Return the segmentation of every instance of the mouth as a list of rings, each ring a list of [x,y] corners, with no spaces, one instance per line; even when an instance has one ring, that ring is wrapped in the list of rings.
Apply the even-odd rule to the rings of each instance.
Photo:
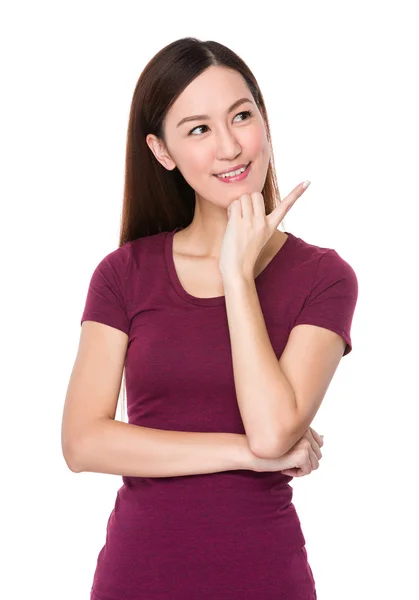
[[[250,169],[251,161],[250,162],[238,169],[228,172],[220,174],[214,174],[213,176],[223,182],[228,183],[233,183],[242,180],[246,178],[248,174]]]

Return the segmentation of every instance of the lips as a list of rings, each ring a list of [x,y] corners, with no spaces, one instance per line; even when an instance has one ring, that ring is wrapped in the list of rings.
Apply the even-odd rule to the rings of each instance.
[[[252,162],[249,162],[247,166],[243,169],[236,175],[228,175],[222,176],[218,175],[214,175],[219,182],[225,184],[233,185],[243,181],[248,177],[251,167]]]
[[[243,163],[238,165],[237,165],[218,173],[214,174],[214,176],[222,175],[227,173],[236,171],[237,170],[247,166],[250,163]]]

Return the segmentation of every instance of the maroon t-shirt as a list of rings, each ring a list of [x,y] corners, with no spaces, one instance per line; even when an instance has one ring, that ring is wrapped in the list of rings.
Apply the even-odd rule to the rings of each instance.
[[[106,543],[99,552],[90,600],[290,600],[315,598],[314,581],[306,557],[305,540],[292,499],[291,477],[279,473],[231,470],[223,472],[172,477],[124,477],[106,528]],[[81,321],[94,320],[119,329],[129,335],[125,362],[128,418],[130,423],[152,428],[181,431],[245,433],[236,399],[225,297],[200,298],[190,295],[181,285],[173,262],[172,241],[177,229],[129,241],[104,257],[93,272]],[[334,250],[313,245],[286,231],[288,237],[283,246],[254,281],[273,348],[279,360],[293,326],[311,324],[333,330],[346,341],[345,355],[352,351],[350,330],[358,293],[358,283],[353,268]]]

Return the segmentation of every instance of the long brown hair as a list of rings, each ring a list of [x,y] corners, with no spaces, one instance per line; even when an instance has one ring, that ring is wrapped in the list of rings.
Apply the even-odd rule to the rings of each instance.
[[[271,155],[264,186],[262,190],[267,215],[281,202],[275,170],[269,122],[263,96],[255,77],[249,68],[239,56],[223,44],[213,41],[204,41],[191,37],[185,37],[172,42],[160,50],[147,64],[141,73],[135,88],[130,110],[126,146],[125,175],[119,242],[119,247],[132,240],[165,231],[170,231],[177,227],[187,227],[192,221],[195,208],[195,191],[186,181],[178,169],[168,170],[159,163],[146,142],[146,135],[154,134],[165,142],[164,123],[167,112],[184,89],[198,76],[210,66],[222,66],[239,72],[244,79],[265,122]]]

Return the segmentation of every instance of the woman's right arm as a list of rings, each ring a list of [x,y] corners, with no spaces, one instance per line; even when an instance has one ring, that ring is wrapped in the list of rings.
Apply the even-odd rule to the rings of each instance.
[[[251,469],[250,452],[245,435],[225,433],[210,433],[171,431],[144,427],[106,418],[102,418],[91,424],[80,441],[78,450],[75,443],[73,452],[68,454],[67,463],[74,472],[87,471],[139,477],[169,477],[220,472],[228,470]]]
[[[63,413],[61,439],[63,455],[68,466],[74,472],[86,471],[140,477],[165,477],[216,472],[239,469],[252,469],[252,456],[245,434],[184,432],[148,428],[115,420],[115,416],[128,340],[127,334],[116,328],[94,321],[83,321],[78,351],[68,386]]]

